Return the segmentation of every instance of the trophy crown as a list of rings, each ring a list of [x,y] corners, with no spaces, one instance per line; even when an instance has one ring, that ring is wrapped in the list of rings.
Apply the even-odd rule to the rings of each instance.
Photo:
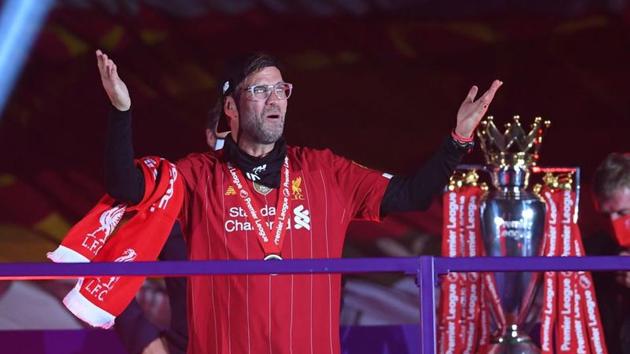
[[[488,188],[486,183],[479,183],[479,179],[480,177],[476,170],[470,170],[466,171],[457,171],[450,177],[447,189],[451,191],[459,189],[465,186],[472,186],[476,187],[479,186],[483,191],[487,191]]]
[[[555,174],[548,172],[543,176],[543,183],[548,187],[554,189],[572,190],[573,182],[573,173],[565,173]]]
[[[480,140],[480,144],[488,164],[500,167],[510,166],[529,167],[535,166],[539,156],[538,152],[542,142],[542,138],[546,130],[550,125],[550,121],[544,120],[540,117],[535,117],[534,121],[531,125],[531,129],[527,133],[523,128],[519,116],[515,115],[512,122],[506,123],[504,132],[502,134],[495,124],[492,116],[489,116],[480,123],[480,127],[477,131],[477,135]]]

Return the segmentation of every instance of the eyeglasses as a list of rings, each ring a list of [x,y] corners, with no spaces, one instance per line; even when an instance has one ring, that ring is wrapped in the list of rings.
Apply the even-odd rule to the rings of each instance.
[[[289,98],[292,92],[292,84],[283,82],[279,82],[274,85],[255,85],[248,87],[242,90],[249,92],[254,99],[261,100],[265,100],[269,98],[272,92],[274,93],[277,98],[281,100],[285,100]]]

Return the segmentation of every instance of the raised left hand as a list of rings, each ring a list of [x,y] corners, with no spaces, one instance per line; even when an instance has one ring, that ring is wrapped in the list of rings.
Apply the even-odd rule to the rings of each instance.
[[[481,96],[476,100],[475,100],[478,90],[478,86],[472,86],[466,98],[459,108],[457,115],[457,124],[454,132],[465,138],[471,137],[475,129],[484,115],[487,111],[489,106],[492,101],[495,94],[503,82],[498,80],[494,80],[490,88]]]

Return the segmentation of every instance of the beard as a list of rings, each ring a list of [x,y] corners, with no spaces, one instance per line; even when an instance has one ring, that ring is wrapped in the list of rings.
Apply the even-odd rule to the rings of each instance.
[[[260,114],[255,115],[241,121],[241,127],[242,133],[250,138],[252,142],[259,144],[271,144],[276,142],[283,135],[284,121],[284,115],[279,111],[269,110],[271,111],[264,111]],[[271,119],[269,118],[265,118],[268,114],[276,114],[280,117]]]

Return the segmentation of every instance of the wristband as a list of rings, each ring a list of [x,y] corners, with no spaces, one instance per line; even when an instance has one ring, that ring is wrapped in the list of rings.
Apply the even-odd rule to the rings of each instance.
[[[473,152],[472,151],[475,145],[474,140],[472,137],[467,139],[462,137],[457,134],[453,132],[451,134],[451,139],[450,139],[453,145],[459,150],[464,151],[467,153]]]
[[[468,143],[473,142],[474,138],[474,134],[467,138],[460,135],[454,130],[451,133],[451,137],[452,135],[453,139],[460,143]]]

